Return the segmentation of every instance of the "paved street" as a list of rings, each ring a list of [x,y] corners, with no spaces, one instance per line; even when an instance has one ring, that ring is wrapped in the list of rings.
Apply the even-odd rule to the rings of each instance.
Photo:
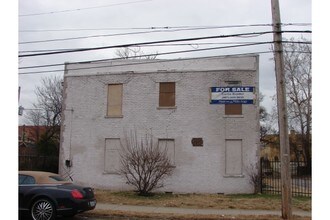
[[[150,218],[146,218],[130,217],[110,217],[112,216],[108,217],[86,217],[82,214],[77,216],[76,216],[73,218],[67,218],[57,219],[60,220],[150,220]]]
[[[85,214],[81,214],[74,217],[68,218],[57,218],[57,220],[146,220],[145,218],[127,217],[110,217],[112,216],[106,217],[87,217],[83,215]],[[20,217],[19,220],[32,220],[32,218],[26,217]],[[150,220],[150,219],[151,218],[147,219]]]

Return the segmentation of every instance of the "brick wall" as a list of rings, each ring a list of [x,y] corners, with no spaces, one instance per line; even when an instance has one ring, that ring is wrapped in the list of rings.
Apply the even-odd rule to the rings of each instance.
[[[259,135],[258,102],[254,105],[243,105],[243,116],[224,116],[224,105],[209,105],[209,87],[226,86],[225,81],[239,80],[244,85],[255,86],[258,93],[258,56],[248,57],[227,57],[215,58],[205,61],[201,60],[189,61],[175,61],[176,66],[171,63],[160,67],[151,63],[146,68],[138,65],[119,69],[108,68],[77,71],[73,70],[78,64],[67,65],[67,71],[65,75],[65,89],[64,118],[62,127],[60,157],[60,172],[69,169],[74,173],[73,179],[78,183],[91,185],[97,188],[104,188],[116,190],[125,190],[130,189],[121,177],[112,173],[105,173],[105,146],[107,138],[124,138],[124,131],[136,130],[140,135],[151,131],[155,139],[174,139],[175,145],[175,171],[172,177],[167,179],[163,191],[180,192],[237,193],[245,193],[254,192],[245,170],[251,164],[255,165],[258,161]],[[226,175],[225,171],[226,157],[226,140],[242,140],[242,175]],[[123,83],[123,117],[113,118],[106,117],[107,105],[107,85],[116,83]],[[159,89],[159,82],[176,82],[176,108],[158,109]],[[192,138],[203,138],[203,147],[194,147],[191,142]],[[72,167],[68,168],[64,165],[69,158],[72,162]]]

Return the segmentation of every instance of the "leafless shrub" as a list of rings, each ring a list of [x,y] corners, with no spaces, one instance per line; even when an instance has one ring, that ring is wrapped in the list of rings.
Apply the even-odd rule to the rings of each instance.
[[[249,183],[253,186],[254,190],[254,194],[257,194],[261,192],[261,178],[260,173],[256,165],[251,164],[246,168],[246,172],[247,174],[249,179]]]
[[[132,132],[125,137],[125,143],[122,143],[123,148],[123,152],[121,154],[121,167],[118,173],[126,178],[127,184],[131,185],[135,187],[139,194],[144,196],[149,195],[153,189],[160,188],[164,186],[163,181],[164,178],[172,175],[174,168],[171,164],[170,160],[167,155],[167,149],[161,149],[158,144],[159,143],[154,143],[152,136],[147,133],[144,138],[138,139],[136,132]]]

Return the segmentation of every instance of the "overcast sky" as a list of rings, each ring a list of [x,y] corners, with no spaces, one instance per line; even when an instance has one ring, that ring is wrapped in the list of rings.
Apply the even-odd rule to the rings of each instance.
[[[95,0],[91,1],[81,0],[28,0],[20,0],[18,13],[19,35],[19,47],[20,55],[31,53],[36,51],[95,47],[184,38],[271,31],[271,26],[258,26],[262,24],[271,24],[271,0]],[[274,66],[271,53],[263,53],[270,50],[271,44],[264,44],[253,46],[166,55],[156,57],[160,59],[238,54],[263,52],[260,55],[260,92],[265,95],[264,105],[270,110],[273,104],[271,99],[275,91],[275,79]],[[83,61],[114,58],[116,49],[109,49],[85,52],[29,57],[23,57],[19,59],[19,67],[29,67],[38,65],[59,64],[66,62]],[[311,30],[311,0],[282,0],[280,3],[282,24],[300,24],[283,26],[283,30]],[[227,46],[225,43],[267,42],[272,40],[272,34],[228,38],[212,39],[190,42],[180,42],[192,45],[147,47],[140,47],[145,54],[158,52],[159,53],[182,50],[187,50]],[[56,74],[63,75],[63,66],[57,66],[45,68],[20,69],[18,73],[46,71],[46,73],[20,74],[18,81],[21,90],[19,104],[26,108],[31,108],[35,99],[34,88],[40,85],[40,78]],[[282,37],[289,38],[294,37],[298,38],[303,37],[311,40],[311,34],[286,34]],[[228,26],[244,25],[244,27],[228,27]],[[34,41],[45,41],[37,43],[31,43]],[[81,39],[66,40],[70,38],[77,38]],[[99,35],[117,35],[115,36],[103,36]],[[51,70],[58,71],[53,74]],[[20,123],[26,122],[20,119]],[[139,34],[135,32],[145,32]]]

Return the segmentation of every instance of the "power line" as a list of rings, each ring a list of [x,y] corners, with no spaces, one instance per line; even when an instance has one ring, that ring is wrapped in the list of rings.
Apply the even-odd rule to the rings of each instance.
[[[255,43],[250,43],[235,45],[219,47],[206,48],[189,50],[172,51],[168,52],[158,53],[143,55],[138,55],[128,57],[130,58],[138,58],[150,56],[157,56],[175,54],[179,53],[196,52],[200,51],[209,50],[224,49],[231,48],[247,46],[253,46],[267,44],[274,43],[272,42],[253,42]],[[60,63],[56,64],[52,64],[33,66],[21,67],[18,69],[24,69],[39,68],[52,67],[56,66],[60,66],[64,65],[63,63]],[[80,62],[78,63],[92,62],[109,61],[116,60],[120,60],[123,58],[114,58],[110,59],[92,60]]]
[[[156,60],[152,61],[148,60],[147,62],[130,63],[122,64],[110,65],[94,67],[90,67],[74,68],[69,70],[80,70],[93,69],[109,67],[127,66],[132,65],[146,64],[164,62],[174,61],[172,60]],[[39,71],[35,71],[19,73],[20,75],[48,73],[62,72],[65,70],[63,69],[54,69],[56,70]],[[273,53],[277,51],[273,51],[267,50],[269,51],[258,51],[245,53],[229,54],[223,56],[229,56],[258,54]],[[72,62],[69,64],[79,64],[97,62],[106,61],[123,60],[123,58],[114,58],[112,59],[108,59],[94,60],[79,62]],[[143,57],[157,55],[165,55],[163,54],[147,54],[149,55],[146,55],[132,56],[126,59]],[[312,52],[300,51],[289,51],[287,52],[306,53],[310,53]],[[186,60],[195,59],[197,58],[181,58],[177,60]],[[51,66],[62,66],[66,64],[60,63],[62,64],[57,64]],[[217,56],[212,56],[210,57],[205,57],[203,58],[219,57]],[[30,68],[37,68],[37,66],[33,67]],[[42,66],[45,67],[47,66]]]
[[[194,29],[215,28],[231,28],[248,27],[269,26],[271,26],[271,24],[256,24],[248,25],[250,24],[245,25],[241,24],[243,25],[236,25],[216,26],[206,26],[208,25],[202,26],[173,26],[153,27],[138,27],[132,28],[134,27],[124,28],[116,28],[112,27],[104,28],[77,28],[57,29],[44,29],[28,30],[30,29],[25,30],[21,30],[18,32],[63,32],[70,31],[68,32],[75,31],[95,31],[116,30],[165,30],[186,29]]]
[[[160,63],[165,62],[176,61],[176,60],[171,59],[167,60],[158,60],[154,59],[156,60],[147,60],[144,62],[127,63],[123,64],[108,65],[95,67],[89,67],[73,68],[69,70],[81,70],[94,69],[110,67],[128,66],[133,65],[140,65],[154,63]],[[29,74],[34,74],[49,73],[62,72],[65,70],[63,69],[54,69],[56,70],[44,71],[35,71],[31,72],[19,73],[20,75]],[[271,53],[274,51],[260,51],[258,52],[242,53],[236,54],[224,55],[227,56],[243,55],[256,54]],[[123,58],[113,58],[115,59],[111,59],[99,60],[100,61],[108,61],[119,60],[123,60]],[[177,59],[177,61],[197,59],[198,58],[179,58],[181,59]],[[72,64],[80,64],[93,62],[95,61],[87,61],[85,62],[79,62],[69,63]],[[143,55],[139,56],[135,56],[129,57],[128,58],[144,57],[147,55]],[[218,56],[211,56],[209,57],[202,57],[206,59],[214,57],[220,57]],[[60,64],[63,65],[65,64]]]
[[[78,11],[94,9],[109,7],[117,6],[121,5],[125,5],[138,3],[150,1],[154,1],[152,0],[139,0],[141,1],[136,1],[120,3],[105,5],[90,7],[81,8],[73,9],[64,10],[48,12],[41,13],[27,14],[23,14],[18,16],[20,17],[35,16],[51,14],[62,13],[64,13]]]
[[[200,46],[205,45],[220,45],[241,44],[260,43],[258,42],[249,42],[245,41],[247,42],[215,42],[195,43],[184,43],[170,44],[172,43],[164,44],[158,44],[144,45],[140,45],[136,47],[165,47],[184,46],[188,46],[192,47],[196,49]],[[23,51],[19,51],[19,53],[28,53],[47,52],[64,51],[78,49],[83,49],[81,48],[62,48],[60,49],[55,49],[37,50]],[[312,42],[310,41],[282,41],[282,43],[287,44],[285,43],[304,44],[312,44]]]
[[[269,26],[269,24],[257,24],[255,25],[241,25],[221,26],[214,26],[196,27],[192,27],[172,28],[168,27],[158,28],[151,28],[150,30],[146,31],[133,32],[121,33],[110,34],[94,35],[79,37],[63,38],[44,40],[29,41],[23,42],[19,42],[19,44],[43,43],[50,42],[61,41],[74,40],[90,38],[106,37],[119,36],[134,35],[139,34],[160,33],[172,32],[185,31],[199,30],[214,29],[229,28],[242,27]],[[156,29],[158,30],[153,30]]]
[[[189,38],[181,39],[176,39],[168,40],[156,41],[137,43],[126,44],[120,45],[105,46],[101,47],[85,48],[71,50],[63,51],[59,51],[43,53],[38,53],[22,55],[19,55],[19,57],[27,57],[36,56],[49,55],[67,53],[78,52],[94,50],[98,50],[115,48],[126,47],[132,47],[142,45],[152,44],[161,43],[167,43],[176,42],[189,41],[202,40],[207,39],[222,38],[229,37],[242,36],[261,35],[265,34],[272,33],[272,31],[268,31],[266,32],[262,32],[246,33],[227,35],[221,35],[202,37]]]
[[[213,48],[222,49],[231,48],[235,47],[246,46],[253,46],[263,44],[272,43],[274,42],[244,42],[244,45],[242,41],[241,44],[229,46],[221,47],[215,47]],[[58,64],[51,64],[32,66],[19,67],[19,69],[25,69],[42,68],[49,67],[62,66],[65,64],[61,63],[56,63]],[[171,51],[173,52],[156,53],[152,54],[140,55],[131,56],[128,58],[139,58],[149,56],[168,55],[168,53],[176,53],[181,51]],[[101,59],[95,60],[81,61],[78,63],[95,62],[106,61],[119,60],[123,58],[113,58],[111,59]],[[282,41],[282,43],[286,43],[305,44],[311,44],[310,40],[305,42],[301,41]],[[201,49],[194,48],[196,49],[194,50],[182,50],[181,52],[183,53],[187,51],[192,51],[190,52],[196,51],[200,51]],[[183,45],[192,45],[190,44],[180,44]],[[153,46],[151,45],[143,45],[146,46]],[[159,45],[162,46],[168,46],[166,45]],[[213,43],[216,44],[220,44],[218,43]],[[179,44],[174,44],[177,45],[181,45]],[[205,48],[206,50],[209,48]],[[209,43],[204,43],[207,44]]]
[[[247,42],[214,42],[196,43],[181,43],[173,44],[169,43],[163,44],[158,44],[142,45],[136,46],[139,47],[163,47],[186,46],[190,46],[194,48],[198,47],[202,45],[219,45],[238,44],[242,44],[259,43],[257,42],[249,42],[245,41]],[[59,49],[53,49],[37,50],[19,51],[19,53],[29,53],[46,52],[65,51],[79,49],[84,49],[82,48],[61,48]]]
[[[127,57],[130,58],[138,58],[150,56],[155,56],[168,55],[181,53],[185,53],[196,52],[212,50],[225,49],[238,47],[249,46],[261,45],[265,44],[269,44],[274,43],[271,41],[269,42],[261,42],[249,44],[241,45],[237,45],[221,47],[216,47],[199,49],[187,50],[174,51],[159,53],[150,54],[144,55],[139,55]],[[62,63],[60,64],[54,64],[39,66],[37,66],[23,67],[19,69],[37,68],[48,67],[65,65]],[[107,61],[120,60],[124,58],[114,58],[112,59],[106,59],[92,60],[81,62],[78,63],[100,62],[103,61]],[[30,72],[25,72],[27,73],[19,73],[22,74],[27,74]],[[56,70],[59,71],[63,71],[61,70]]]
[[[200,49],[192,50],[175,51],[169,52],[150,54],[133,56],[127,57],[130,58],[138,58],[150,56],[161,55],[165,55],[181,53],[194,52],[211,50],[222,49],[230,48],[235,47],[250,46],[264,44],[269,44],[274,42],[260,42],[258,43],[247,45],[238,45],[223,47],[217,47]],[[35,74],[40,73],[57,72],[61,72],[64,70],[62,69],[56,69],[54,70],[40,71],[36,71],[20,73],[18,74]],[[73,62],[76,63],[86,63],[97,62],[108,61],[121,60],[124,58],[111,58],[113,59],[108,59],[92,60],[80,62]],[[46,65],[40,66],[36,66],[24,67],[24,69],[31,68],[37,68],[55,66],[63,66],[64,64],[62,63],[60,64]],[[109,67],[109,65],[105,66],[93,67],[84,68],[80,68],[74,69],[72,70],[92,69],[97,68]],[[239,55],[245,54],[262,53],[272,53],[275,51],[263,51],[263,52],[243,53]],[[311,52],[300,51],[296,51],[294,52],[305,53],[309,53]],[[238,55],[240,54],[236,54],[234,55]],[[115,65],[111,65],[112,67]],[[299,43],[301,42],[296,42]],[[122,64],[125,65],[127,64]]]
[[[266,24],[248,24],[226,25],[221,25],[223,26],[216,25],[210,26],[210,25],[188,26],[162,26],[156,27],[158,26],[146,27],[115,27],[93,28],[70,28],[62,29],[64,28],[58,29],[31,29],[20,30],[18,31],[23,33],[28,32],[65,32],[70,31],[68,32],[79,31],[95,31],[116,30],[161,30],[180,29],[201,28],[231,28],[250,27],[254,27],[271,26],[273,25],[268,23]],[[283,23],[280,25],[285,26],[311,26],[311,23]]]
[[[40,56],[49,55],[60,54],[78,52],[107,49],[125,47],[132,47],[142,45],[147,45],[161,43],[181,42],[184,41],[192,41],[208,39],[222,38],[237,37],[251,37],[260,36],[266,34],[273,33],[273,31],[267,31],[263,32],[257,32],[245,33],[226,35],[221,35],[202,37],[189,38],[181,39],[175,39],[169,40],[155,41],[138,43],[134,43],[121,45],[116,45],[99,47],[87,48],[76,49],[63,51],[59,51],[40,53],[36,53],[19,55],[18,57],[25,57]],[[283,31],[281,32],[290,33],[311,33],[311,31]]]

